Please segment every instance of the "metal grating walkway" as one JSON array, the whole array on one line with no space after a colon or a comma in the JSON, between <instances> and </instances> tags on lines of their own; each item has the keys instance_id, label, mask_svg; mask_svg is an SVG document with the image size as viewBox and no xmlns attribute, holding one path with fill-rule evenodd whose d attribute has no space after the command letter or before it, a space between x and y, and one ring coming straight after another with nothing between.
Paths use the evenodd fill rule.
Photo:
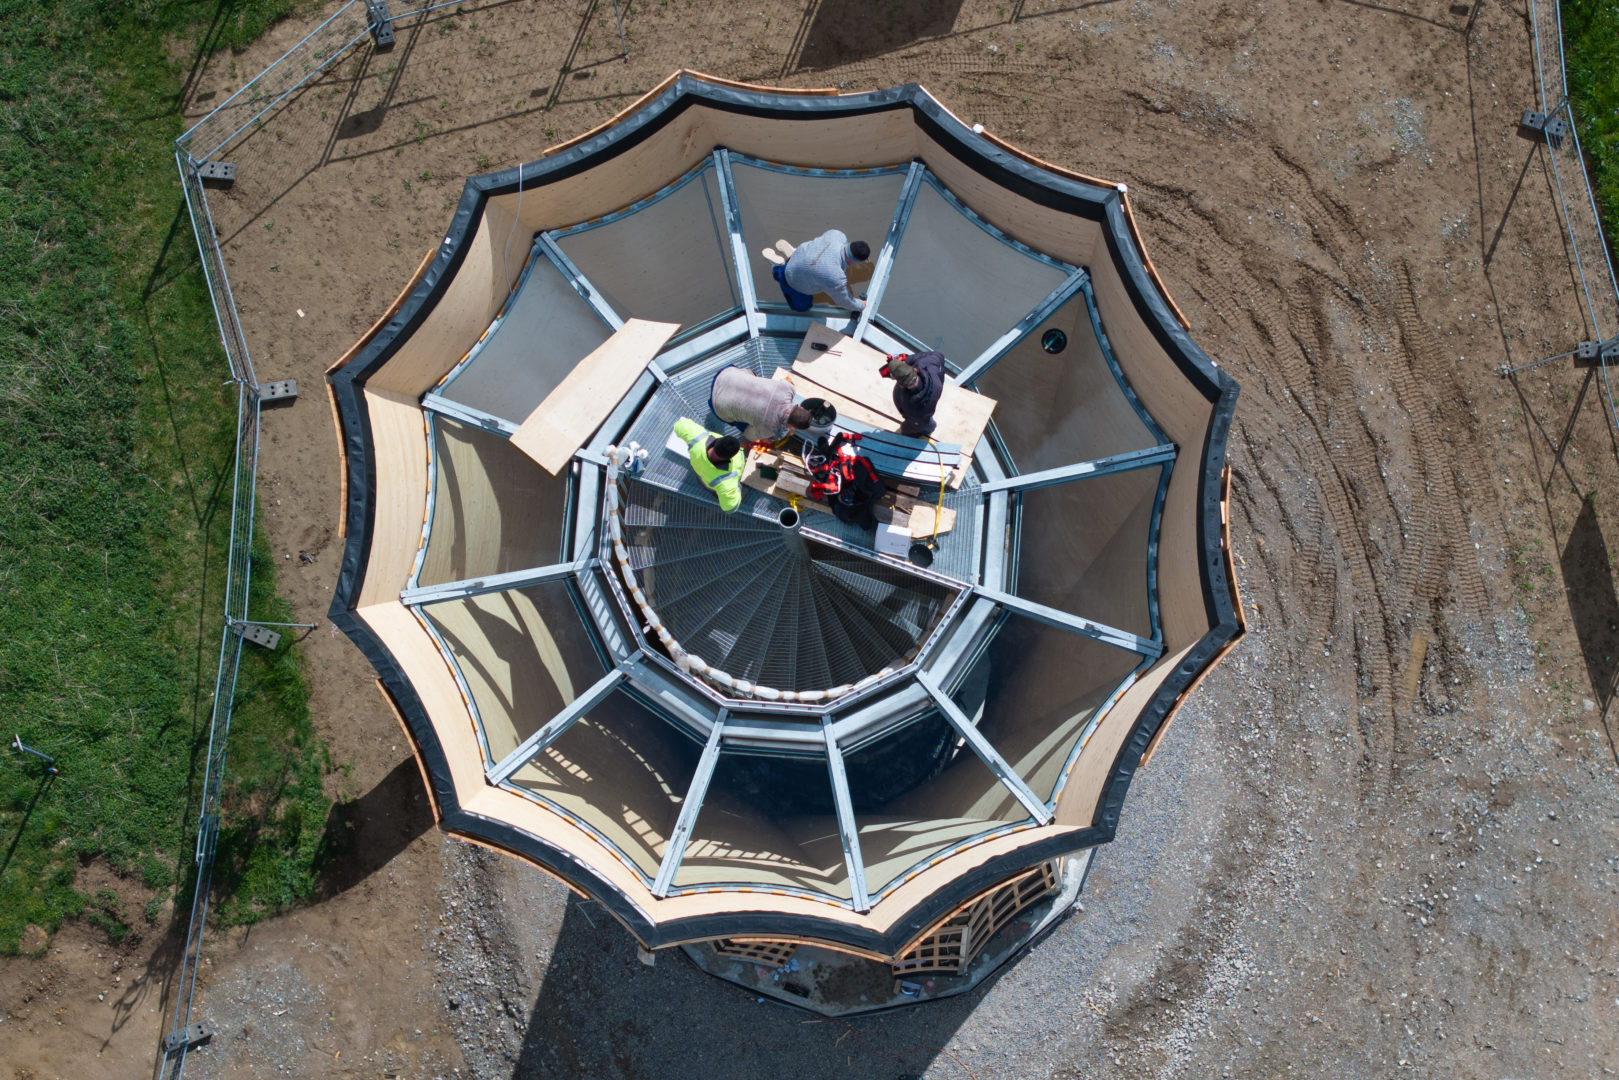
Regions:
<instances>
[{"instance_id":1,"label":"metal grating walkway","mask_svg":"<svg viewBox=\"0 0 1619 1080\"><path fill-rule=\"evenodd\" d=\"M785 690L815 690L858 681L883 669L905 664L953 600L956 591L939 582L784 530L773 519L722 513L705 490L692 494L633 479L625 485L624 526L631 563L654 609L685 648L733 676Z\"/></svg>"},{"instance_id":2,"label":"metal grating walkway","mask_svg":"<svg viewBox=\"0 0 1619 1080\"><path fill-rule=\"evenodd\" d=\"M738 428L717 418L708 404L713 377L726 366L739 366L768 378L779 367L790 367L802 339L797 336L765 335L735 345L674 374L653 393L622 440L636 442L650 450L642 482L713 505L713 497L696 478L687 461L664 449L676 420L684 416L701 422L710 430L741 434ZM970 474L959 489L945 491L944 506L957 512L955 528L940 537L931 572L971 584L977 579L982 523L982 500L977 479ZM832 515L810 511L805 513L805 527L829 535L847 546L874 551L874 533L839 521ZM768 522L771 529L783 501L744 486L742 504L734 515L723 515L722 529L742 528L731 520L749 516ZM934 501L938 489L924 489L920 501Z\"/></svg>"}]
</instances>

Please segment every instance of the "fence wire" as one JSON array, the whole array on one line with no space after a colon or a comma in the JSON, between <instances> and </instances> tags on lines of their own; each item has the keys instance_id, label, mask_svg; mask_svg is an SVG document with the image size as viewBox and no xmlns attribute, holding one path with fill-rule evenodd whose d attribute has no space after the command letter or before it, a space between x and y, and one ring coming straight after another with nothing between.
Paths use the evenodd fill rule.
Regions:
<instances>
[{"instance_id":1,"label":"fence wire","mask_svg":"<svg viewBox=\"0 0 1619 1080\"><path fill-rule=\"evenodd\" d=\"M1569 133L1560 140L1544 143L1564 228L1569 244L1590 339L1603 343L1619 335L1619 283L1604 236L1595 198L1579 142L1579 127L1573 103L1569 100L1559 0L1530 0L1530 13L1534 36L1534 55L1541 107L1549 122L1560 117L1568 124ZM1609 418L1619 429L1619 417L1606 362L1597 363Z\"/></svg>"},{"instance_id":2,"label":"fence wire","mask_svg":"<svg viewBox=\"0 0 1619 1080\"><path fill-rule=\"evenodd\" d=\"M177 140L177 146L199 162L222 160L231 148L259 125L282 103L371 33L371 9L364 0L347 0L330 16L272 64L230 96ZM466 0L388 0L388 13L396 30L408 26L412 20L443 8L465 6Z\"/></svg>"},{"instance_id":3,"label":"fence wire","mask_svg":"<svg viewBox=\"0 0 1619 1080\"><path fill-rule=\"evenodd\" d=\"M258 388L195 161L181 148L176 155L182 182L182 188L198 246L200 260L233 380L237 385L238 412L234 458L232 501L220 651L212 706L194 855L195 881L185 947L175 987L175 1007L170 1031L161 1048L172 1077L180 1077L190 1045L191 1016L202 936L205 927L218 832L220 798L242 641L238 629L248 616L251 548L254 519L260 404Z\"/></svg>"}]
</instances>

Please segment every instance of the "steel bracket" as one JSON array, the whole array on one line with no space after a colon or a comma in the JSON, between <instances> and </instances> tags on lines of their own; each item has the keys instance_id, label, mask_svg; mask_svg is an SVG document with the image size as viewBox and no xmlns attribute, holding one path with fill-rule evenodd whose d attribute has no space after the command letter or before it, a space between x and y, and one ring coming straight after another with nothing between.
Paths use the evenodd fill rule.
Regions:
<instances>
[{"instance_id":1,"label":"steel bracket","mask_svg":"<svg viewBox=\"0 0 1619 1080\"><path fill-rule=\"evenodd\" d=\"M189 1051L210 1042L214 1032L207 1024L200 1022L191 1024L182 1030L172 1032L163 1040L163 1048L166 1055L171 1055L182 1050Z\"/></svg>"},{"instance_id":2,"label":"steel bracket","mask_svg":"<svg viewBox=\"0 0 1619 1080\"><path fill-rule=\"evenodd\" d=\"M1543 140L1554 148L1559 147L1563 138L1569 133L1569 126L1567 120L1559 116L1549 116L1534 110L1525 110L1520 119L1518 131L1520 136L1535 141Z\"/></svg>"},{"instance_id":3,"label":"steel bracket","mask_svg":"<svg viewBox=\"0 0 1619 1080\"><path fill-rule=\"evenodd\" d=\"M261 625L243 621L235 621L230 624L232 632L245 641L262 647L273 652L278 648L281 638L280 634Z\"/></svg>"},{"instance_id":4,"label":"steel bracket","mask_svg":"<svg viewBox=\"0 0 1619 1080\"><path fill-rule=\"evenodd\" d=\"M375 43L378 52L391 50L395 43L394 31L391 22L386 0L367 0L366 6L369 23L369 29Z\"/></svg>"},{"instance_id":5,"label":"steel bracket","mask_svg":"<svg viewBox=\"0 0 1619 1080\"><path fill-rule=\"evenodd\" d=\"M270 382L257 384L257 393L261 404L280 401L293 401L298 395L296 379L283 379Z\"/></svg>"}]
</instances>

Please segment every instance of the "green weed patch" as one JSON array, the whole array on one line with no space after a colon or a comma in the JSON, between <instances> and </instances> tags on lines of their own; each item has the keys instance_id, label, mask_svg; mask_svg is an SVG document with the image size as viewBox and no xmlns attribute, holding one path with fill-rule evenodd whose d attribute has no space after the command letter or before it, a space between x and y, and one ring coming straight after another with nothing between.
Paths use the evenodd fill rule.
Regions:
<instances>
[{"instance_id":1,"label":"green weed patch","mask_svg":"<svg viewBox=\"0 0 1619 1080\"><path fill-rule=\"evenodd\" d=\"M1619 31L1619 0L1585 0L1561 6L1569 93L1578 117L1580 144L1588 159L1599 210L1610 250L1614 250L1619 233L1619 113Z\"/></svg>"},{"instance_id":2,"label":"green weed patch","mask_svg":"<svg viewBox=\"0 0 1619 1080\"><path fill-rule=\"evenodd\" d=\"M236 404L175 173L171 142L183 130L179 94L192 59L173 60L176 40L212 49L243 45L292 6L285 0L223 4L10 0L0 14L0 725L56 758L61 775L47 780L35 761L10 752L0 761L0 951L14 952L23 927L81 915L118 937L151 924L165 896L190 879L190 835L197 809L218 646L228 537ZM311 727L297 654L289 639L275 655L247 647L238 684L217 883L226 920L249 920L311 894L328 804L320 784L330 762ZM156 895L140 912L74 888L81 868L97 859ZM253 568L256 617L284 618L267 552L259 550Z\"/></svg>"}]
</instances>

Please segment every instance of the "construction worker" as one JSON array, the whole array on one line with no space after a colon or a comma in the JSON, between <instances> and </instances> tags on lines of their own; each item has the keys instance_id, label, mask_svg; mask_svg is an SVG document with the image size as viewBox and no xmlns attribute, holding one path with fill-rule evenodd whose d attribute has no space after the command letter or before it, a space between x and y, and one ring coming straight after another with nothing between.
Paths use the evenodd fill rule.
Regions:
<instances>
[{"instance_id":1,"label":"construction worker","mask_svg":"<svg viewBox=\"0 0 1619 1080\"><path fill-rule=\"evenodd\" d=\"M903 421L898 433L912 437L925 437L936 428L934 413L944 387L945 374L943 353L929 351L915 354L890 357L889 362L882 370L882 374L894 379L893 402Z\"/></svg>"},{"instance_id":2,"label":"construction worker","mask_svg":"<svg viewBox=\"0 0 1619 1080\"><path fill-rule=\"evenodd\" d=\"M764 378L739 367L731 366L720 370L712 385L710 403L715 415L726 422L746 426L741 438L745 443L774 442L788 434L789 429L804 430L812 426L812 413L804 406L796 404L792 385L784 380Z\"/></svg>"},{"instance_id":3,"label":"construction worker","mask_svg":"<svg viewBox=\"0 0 1619 1080\"><path fill-rule=\"evenodd\" d=\"M736 510L741 502L741 477L747 460L739 440L734 436L709 432L696 422L683 416L673 426L674 435L686 445L692 467L705 486L716 495L721 510L728 513Z\"/></svg>"},{"instance_id":4,"label":"construction worker","mask_svg":"<svg viewBox=\"0 0 1619 1080\"><path fill-rule=\"evenodd\" d=\"M815 294L824 292L838 306L856 311L864 310L865 300L850 295L846 271L849 266L866 262L870 257L870 246L864 241L849 242L842 231L833 229L795 248L784 240L778 240L775 251L766 247L762 254L773 263L773 278L781 285L785 299L793 311L808 311L812 305Z\"/></svg>"}]
</instances>

